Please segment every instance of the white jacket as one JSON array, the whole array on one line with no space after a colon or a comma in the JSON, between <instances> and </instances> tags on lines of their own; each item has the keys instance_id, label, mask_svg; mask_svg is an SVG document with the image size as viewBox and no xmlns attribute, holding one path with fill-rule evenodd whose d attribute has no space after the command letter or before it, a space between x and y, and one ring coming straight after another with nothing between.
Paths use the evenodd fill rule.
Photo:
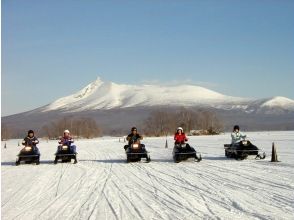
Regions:
<instances>
[{"instance_id":1,"label":"white jacket","mask_svg":"<svg viewBox=\"0 0 294 220\"><path fill-rule=\"evenodd\" d=\"M238 143L246 138L246 135L245 135L240 132L232 132L231 135L232 140L232 144L234 144Z\"/></svg>"}]
</instances>

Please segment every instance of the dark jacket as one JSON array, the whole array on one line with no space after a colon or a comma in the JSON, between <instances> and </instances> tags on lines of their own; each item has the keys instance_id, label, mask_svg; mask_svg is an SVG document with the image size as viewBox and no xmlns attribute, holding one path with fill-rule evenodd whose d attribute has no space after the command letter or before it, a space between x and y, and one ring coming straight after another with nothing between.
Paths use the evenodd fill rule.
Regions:
<instances>
[{"instance_id":1,"label":"dark jacket","mask_svg":"<svg viewBox=\"0 0 294 220\"><path fill-rule=\"evenodd\" d=\"M22 142L22 145L29 146L31 146L36 147L36 146L39 142L37 138L35 136L31 137L27 136L27 138L26 136Z\"/></svg>"},{"instance_id":2,"label":"dark jacket","mask_svg":"<svg viewBox=\"0 0 294 220\"><path fill-rule=\"evenodd\" d=\"M131 133L131 134L128 135L126 139L128 140L129 145L139 140L143 139L143 137L139 134L138 133L135 135Z\"/></svg>"}]
</instances>

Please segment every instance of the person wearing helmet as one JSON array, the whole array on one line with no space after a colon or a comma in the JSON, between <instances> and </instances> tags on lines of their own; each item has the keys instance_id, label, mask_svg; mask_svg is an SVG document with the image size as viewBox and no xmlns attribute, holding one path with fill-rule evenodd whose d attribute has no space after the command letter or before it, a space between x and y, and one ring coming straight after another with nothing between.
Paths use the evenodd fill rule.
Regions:
<instances>
[{"instance_id":1,"label":"person wearing helmet","mask_svg":"<svg viewBox=\"0 0 294 220\"><path fill-rule=\"evenodd\" d=\"M35 137L34 132L33 130L30 130L29 129L28 134L24 139L22 142L22 145L27 146L32 146L33 148L37 153L38 154L40 154L38 147L35 145L39 144L39 140Z\"/></svg>"},{"instance_id":2,"label":"person wearing helmet","mask_svg":"<svg viewBox=\"0 0 294 220\"><path fill-rule=\"evenodd\" d=\"M237 144L241 141L245 139L246 137L246 135L242 134L240 131L240 127L237 125L235 125L233 129L233 132L231 134L232 141L232 145Z\"/></svg>"},{"instance_id":3,"label":"person wearing helmet","mask_svg":"<svg viewBox=\"0 0 294 220\"><path fill-rule=\"evenodd\" d=\"M125 145L124 147L125 151L131 144L141 140L144 138L137 132L137 128L136 127L132 127L131 132L127 137L126 140L128 141L128 145ZM143 149L145 148L145 145L143 144L141 144Z\"/></svg>"},{"instance_id":4,"label":"person wearing helmet","mask_svg":"<svg viewBox=\"0 0 294 220\"><path fill-rule=\"evenodd\" d=\"M75 143L74 142L74 139L70 136L70 132L69 130L65 130L62 137L60 139L58 143L59 143L59 147L63 146L61 145L66 145L70 146L71 151L74 153L76 153L76 146L71 144Z\"/></svg>"},{"instance_id":5,"label":"person wearing helmet","mask_svg":"<svg viewBox=\"0 0 294 220\"><path fill-rule=\"evenodd\" d=\"M182 127L178 127L176 132L174 136L175 144L184 144L187 140L188 142L188 139L183 131L183 128Z\"/></svg>"}]
</instances>

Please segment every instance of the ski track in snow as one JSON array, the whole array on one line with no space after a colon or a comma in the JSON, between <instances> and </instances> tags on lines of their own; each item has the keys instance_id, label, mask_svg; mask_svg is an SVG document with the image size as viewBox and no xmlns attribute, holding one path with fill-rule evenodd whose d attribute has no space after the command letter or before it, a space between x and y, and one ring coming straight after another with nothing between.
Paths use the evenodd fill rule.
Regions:
<instances>
[{"instance_id":1,"label":"ski track in snow","mask_svg":"<svg viewBox=\"0 0 294 220\"><path fill-rule=\"evenodd\" d=\"M202 162L187 161L175 164L172 159L172 137L168 138L169 148L165 149L165 138L147 138L143 141L151 155L151 162L146 164L145 159L138 163L127 163L123 148L124 143L120 143L117 138L105 137L92 140L77 140L79 164L59 163L55 166L53 162L57 141L41 141L39 148L41 152L41 162L39 166L26 164L16 167L14 164L16 155L21 148L17 146L18 140L7 141L7 149L2 145L2 168L1 172L2 182L2 201L1 206L3 219L116 219L221 219L294 219L294 131L289 132L257 132L247 133L252 142L266 151L268 157L264 160L256 160L252 159L241 161L225 158L223 144L230 142L230 135L191 137L189 143L202 153ZM271 145L274 140L276 144L279 158L282 162L278 163L270 163Z\"/></svg>"}]
</instances>

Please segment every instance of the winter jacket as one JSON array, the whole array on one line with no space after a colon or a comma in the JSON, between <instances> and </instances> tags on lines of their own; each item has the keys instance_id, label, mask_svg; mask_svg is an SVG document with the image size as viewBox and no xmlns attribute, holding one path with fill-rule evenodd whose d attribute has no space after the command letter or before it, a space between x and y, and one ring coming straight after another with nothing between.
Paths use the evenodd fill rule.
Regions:
<instances>
[{"instance_id":1,"label":"winter jacket","mask_svg":"<svg viewBox=\"0 0 294 220\"><path fill-rule=\"evenodd\" d=\"M71 145L69 144L74 143L74 141L72 137L68 136L69 137L61 137L58 143L61 145Z\"/></svg>"},{"instance_id":2,"label":"winter jacket","mask_svg":"<svg viewBox=\"0 0 294 220\"><path fill-rule=\"evenodd\" d=\"M37 138L34 136L35 137L31 137L27 136L27 138L26 136L22 142L22 145L36 147L36 146L39 142Z\"/></svg>"},{"instance_id":3,"label":"winter jacket","mask_svg":"<svg viewBox=\"0 0 294 220\"><path fill-rule=\"evenodd\" d=\"M232 144L234 144L238 143L246 138L246 135L245 135L240 132L232 132L231 135L232 140Z\"/></svg>"},{"instance_id":4,"label":"winter jacket","mask_svg":"<svg viewBox=\"0 0 294 220\"><path fill-rule=\"evenodd\" d=\"M139 141L137 140L141 140L144 138L139 134L138 133L135 135L131 133L131 134L128 135L126 139L128 140L129 145L133 143Z\"/></svg>"},{"instance_id":5,"label":"winter jacket","mask_svg":"<svg viewBox=\"0 0 294 220\"><path fill-rule=\"evenodd\" d=\"M177 133L174 135L175 144L176 143L186 143L184 142L189 140L188 139L185 134L186 133L182 133L181 135Z\"/></svg>"}]
</instances>

